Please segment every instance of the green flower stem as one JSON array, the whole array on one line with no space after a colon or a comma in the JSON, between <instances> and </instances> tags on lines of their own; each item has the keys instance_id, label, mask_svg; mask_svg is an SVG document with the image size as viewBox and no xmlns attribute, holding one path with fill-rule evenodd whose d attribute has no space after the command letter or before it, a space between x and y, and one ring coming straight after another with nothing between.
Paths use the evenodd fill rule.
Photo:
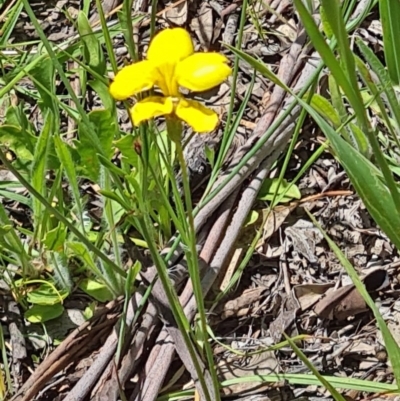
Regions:
<instances>
[{"instance_id":1,"label":"green flower stem","mask_svg":"<svg viewBox=\"0 0 400 401\"><path fill-rule=\"evenodd\" d=\"M139 200L139 205L142 212L142 217L137 219L141 226L141 230L150 252L157 270L158 276L161 281L174 317L191 357L198 376L198 379L208 401L211 401L208 389L204 378L203 373L198 361L194 347L189 335L190 329L190 325L185 315L181 304L168 276L168 269L157 248L151 236L152 226L148 213L146 213L146 206L143 198Z\"/></svg>"},{"instance_id":2,"label":"green flower stem","mask_svg":"<svg viewBox=\"0 0 400 401\"><path fill-rule=\"evenodd\" d=\"M189 239L185 253L187 258L189 273L192 283L194 293L200 318L200 322L202 341L205 348L208 364L214 387L214 400L220 400L219 382L216 373L214 365L214 359L211 347L208 338L206 315L204 304L203 293L201 287L201 281L198 262L198 258L196 246L196 233L194 223L193 209L187 167L184 156L182 144L182 125L180 121L168 119L167 124L168 136L175 142L176 148L177 156L181 169L183 188L188 222L187 226L187 236ZM176 199L178 203L181 200ZM186 220L185 217L181 220Z\"/></svg>"}]
</instances>

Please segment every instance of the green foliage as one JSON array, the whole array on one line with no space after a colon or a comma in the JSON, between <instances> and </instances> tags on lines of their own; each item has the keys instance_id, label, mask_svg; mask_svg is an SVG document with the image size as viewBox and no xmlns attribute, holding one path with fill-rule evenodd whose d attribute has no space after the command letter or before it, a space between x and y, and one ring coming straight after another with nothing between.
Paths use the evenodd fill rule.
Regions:
<instances>
[{"instance_id":1,"label":"green foliage","mask_svg":"<svg viewBox=\"0 0 400 401\"><path fill-rule=\"evenodd\" d=\"M24 317L31 323L43 323L56 318L60 317L64 312L64 308L60 303L55 305L34 305L24 313Z\"/></svg>"},{"instance_id":2,"label":"green foliage","mask_svg":"<svg viewBox=\"0 0 400 401\"><path fill-rule=\"evenodd\" d=\"M91 279L83 279L79 284L79 288L99 302L105 302L109 301L113 299L113 295L104 284L103 284Z\"/></svg>"},{"instance_id":3,"label":"green foliage","mask_svg":"<svg viewBox=\"0 0 400 401\"><path fill-rule=\"evenodd\" d=\"M112 39L123 32L131 59L136 60L138 53L133 40L133 27L142 17L131 19L132 1L124 1L115 27L108 27L98 0L101 29L91 27L87 17L90 1L85 1L77 19L78 37L55 46L48 41L28 0L17 0L2 30L0 49L6 45L21 12L24 8L40 38L41 45L37 54L22 52L5 60L10 66L0 78L0 105L7 111L0 125L0 157L2 164L14 174L18 182L0 182L0 196L19 202L26 208L28 226L17 227L9 217L6 209L0 203L0 258L3 274L25 311L24 318L33 323L42 323L60 317L64 311L63 301L78 288L86 293L93 301L86 311L86 317L92 316L96 304L124 295L127 299L136 289L136 277L141 267L138 261L128 268L122 253L125 238L130 238L135 251L149 253L156 267L175 318L189 350L204 353L210 366L213 366L201 289L193 219L199 209L193 207L186 177L183 172L183 188L178 187L175 175L176 163L184 167L182 145L171 142L167 131L159 132L152 122L124 133L118 125L117 107L108 90L108 72L118 70ZM348 17L355 1L321 0L322 30L316 23L302 0L294 0L295 7L323 63L300 93L293 94L295 101L276 119L263 138L255 144L220 186L200 201L199 207L205 205L249 161L298 103L304 107L279 178L265 180L258 199L269 202L271 209L278 203L300 198L296 177L290 183L283 178L298 135L307 114L312 117L326 137L329 149L341 164L371 215L398 249L400 245L400 196L394 175L400 176L399 155L400 110L398 106L399 62L398 49L400 6L395 2L381 0L380 5L384 36L385 66L360 39L356 39L357 55L353 51L348 33L363 17L348 24ZM208 188L214 183L226 157L251 96L256 74L260 74L286 90L291 92L264 63L240 50L247 8L244 0L237 47L228 47L235 56L233 87L239 70L239 60L247 62L254 70L251 83L238 109L234 111L234 91L219 154L206 148L206 155L213 168ZM171 248L182 242L199 309L199 319L196 332L192 330L168 276L167 266L172 253L162 258L159 253L176 231L179 235ZM291 384L311 385L323 384L339 400L336 387L375 392L394 391L398 386L359 380L320 376L289 338L288 343L311 369L310 375L270 375L251 378L269 383L287 379ZM334 244L328 240L374 313L388 348L396 379L400 380L399 351L382 318L352 268ZM328 97L313 93L323 66L328 69ZM30 102L12 103L15 93L38 105L38 124L30 121ZM88 110L88 90L98 96L101 106L95 110ZM256 237L230 287L238 280L257 242ZM96 221L90 214L92 200L101 206L101 214ZM318 150L302 169L302 174L328 146ZM79 77L80 88L76 93L69 79L74 73ZM372 124L371 115L376 116L388 132L381 131ZM260 216L254 211L249 214L249 224L253 224ZM121 324L119 349L123 348L124 328ZM74 61L79 68L70 71L67 62ZM0 376L0 395L4 388L4 377ZM27 190L22 194L13 190L23 187ZM16 271L6 268L9 264L17 267ZM21 80L29 80L33 85L25 85ZM219 386L214 376L215 389Z\"/></svg>"},{"instance_id":4,"label":"green foliage","mask_svg":"<svg viewBox=\"0 0 400 401\"><path fill-rule=\"evenodd\" d=\"M259 200L265 200L272 201L275 197L279 198L280 202L285 203L292 201L294 199L300 199L301 195L299 190L297 186L289 184L286 180L272 179L266 179L263 183L260 189L258 196Z\"/></svg>"}]
</instances>

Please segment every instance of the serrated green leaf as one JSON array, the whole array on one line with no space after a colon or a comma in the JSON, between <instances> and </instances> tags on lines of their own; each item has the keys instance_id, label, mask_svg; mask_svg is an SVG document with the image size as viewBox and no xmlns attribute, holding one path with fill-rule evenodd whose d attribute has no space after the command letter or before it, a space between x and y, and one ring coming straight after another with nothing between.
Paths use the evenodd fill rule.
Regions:
<instances>
[{"instance_id":1,"label":"serrated green leaf","mask_svg":"<svg viewBox=\"0 0 400 401\"><path fill-rule=\"evenodd\" d=\"M293 0L296 8L301 18L303 24L312 41L313 45L320 55L325 64L329 68L337 83L341 87L354 111L359 125L363 131L367 132L370 128L364 105L362 101L356 77L354 56L349 47L348 37L338 1L322 0L322 4L325 9L327 17L337 40L341 58L341 62L338 61L336 56L322 35L313 17L306 8L301 0Z\"/></svg>"},{"instance_id":2,"label":"serrated green leaf","mask_svg":"<svg viewBox=\"0 0 400 401\"><path fill-rule=\"evenodd\" d=\"M390 115L396 122L395 127L398 133L400 129L400 110L397 95L396 97L395 89L390 76L386 68L382 64L378 58L371 49L362 42L362 40L356 39L356 43L360 51L375 73L381 85L381 89L385 94L389 105ZM369 87L375 84L370 75L368 70L361 61L356 59L358 68Z\"/></svg>"},{"instance_id":3,"label":"serrated green leaf","mask_svg":"<svg viewBox=\"0 0 400 401\"><path fill-rule=\"evenodd\" d=\"M383 174L373 164L332 129L315 111L303 101L302 105L315 120L324 133L330 141L335 152L340 162L343 166L358 194L359 194L371 215L380 227L397 247L400 248L400 233L398 227L400 227L400 216L397 212L397 209L390 191L383 181Z\"/></svg>"}]
</instances>

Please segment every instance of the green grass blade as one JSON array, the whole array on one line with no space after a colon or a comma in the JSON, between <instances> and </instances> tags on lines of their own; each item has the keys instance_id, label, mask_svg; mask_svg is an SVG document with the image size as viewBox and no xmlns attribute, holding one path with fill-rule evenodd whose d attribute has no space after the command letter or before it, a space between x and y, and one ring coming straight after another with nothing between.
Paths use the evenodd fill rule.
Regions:
<instances>
[{"instance_id":1,"label":"green grass blade","mask_svg":"<svg viewBox=\"0 0 400 401\"><path fill-rule=\"evenodd\" d=\"M78 185L78 181L73 160L70 152L67 145L64 142L59 136L54 136L53 140L54 140L55 149L58 157L65 172L65 174L68 180L78 213L82 230L84 230L83 213L83 209L81 201L81 197Z\"/></svg>"},{"instance_id":2,"label":"green grass blade","mask_svg":"<svg viewBox=\"0 0 400 401\"><path fill-rule=\"evenodd\" d=\"M400 110L398 100L395 93L392 81L387 69L383 65L373 51L360 40L356 38L356 43L360 51L375 73L381 84L383 93L386 95L391 116L395 119L396 123L396 129L398 134L395 136L400 135Z\"/></svg>"},{"instance_id":3,"label":"green grass blade","mask_svg":"<svg viewBox=\"0 0 400 401\"><path fill-rule=\"evenodd\" d=\"M332 29L337 41L337 47L340 57L342 67L343 65L344 72L347 76L351 85L356 92L358 87L357 81L354 57L349 45L349 40L348 35L342 15L338 0L322 0L321 3L325 11L325 15Z\"/></svg>"},{"instance_id":4,"label":"green grass blade","mask_svg":"<svg viewBox=\"0 0 400 401\"><path fill-rule=\"evenodd\" d=\"M314 21L312 16L307 10L301 0L294 0L294 3L303 23L304 26L315 48L318 52L326 65L330 70L335 78L339 86L342 88L355 112L360 125L364 131L369 130L369 124L363 102L357 85L352 78L347 76L347 74L338 61L330 47L326 42L319 29ZM347 60L347 68L352 68L351 58L348 54L348 43L346 47L343 37L342 27L343 23L340 23L340 28L335 25L331 28L336 28L337 33L341 39L341 45L347 49L342 49ZM330 8L334 8L331 4Z\"/></svg>"},{"instance_id":5,"label":"green grass blade","mask_svg":"<svg viewBox=\"0 0 400 401\"><path fill-rule=\"evenodd\" d=\"M398 41L400 37L400 2L391 0L379 0L379 6L380 16L383 32L384 52L386 64L390 76L394 83L398 85L400 82L400 58L398 45Z\"/></svg>"},{"instance_id":6,"label":"green grass blade","mask_svg":"<svg viewBox=\"0 0 400 401\"><path fill-rule=\"evenodd\" d=\"M346 400L329 381L324 378L313 365L308 359L305 355L297 346L295 342L286 335L284 336L296 354L310 370L314 375L320 382L330 393L336 401L344 401Z\"/></svg>"},{"instance_id":7,"label":"green grass blade","mask_svg":"<svg viewBox=\"0 0 400 401\"><path fill-rule=\"evenodd\" d=\"M319 386L321 382L314 375L308 374L284 374L256 375L232 379L222 382L222 386L225 387L235 384L250 382L267 382L271 383L286 382L293 385L297 385L308 386L312 385ZM349 390L353 390L374 393L381 393L385 392L398 393L399 391L397 386L393 384L376 382L358 379L329 376L321 376L335 388L339 388Z\"/></svg>"},{"instance_id":8,"label":"green grass blade","mask_svg":"<svg viewBox=\"0 0 400 401\"><path fill-rule=\"evenodd\" d=\"M53 128L53 115L49 111L45 117L44 126L37 142L31 172L31 179L32 185L36 190L39 193L44 197L46 197L46 191L45 174L47 163L48 152L51 132ZM36 198L33 199L33 209L35 225L35 230L40 229L42 218L42 213L44 210L43 204Z\"/></svg>"},{"instance_id":9,"label":"green grass blade","mask_svg":"<svg viewBox=\"0 0 400 401\"><path fill-rule=\"evenodd\" d=\"M371 163L354 148L341 138L323 118L309 105L299 96L292 94L298 101L316 121L324 133L331 142L338 157L345 169L357 191L363 200L373 218L396 246L400 247L400 234L398 228L400 225L400 215L397 211L399 204L394 201L400 196L396 187L392 187L390 192L383 181L382 173ZM234 48L230 47L232 51L236 52L246 61L260 72L284 88L287 92L292 91L285 85L263 64L252 57ZM393 185L393 179L389 167L388 174L383 174L386 180L388 175L392 183L386 181L389 187ZM375 154L378 159L382 155L379 146L377 146L378 150ZM371 141L376 148L376 139L374 136ZM384 160L382 165L387 167L387 162Z\"/></svg>"}]
</instances>

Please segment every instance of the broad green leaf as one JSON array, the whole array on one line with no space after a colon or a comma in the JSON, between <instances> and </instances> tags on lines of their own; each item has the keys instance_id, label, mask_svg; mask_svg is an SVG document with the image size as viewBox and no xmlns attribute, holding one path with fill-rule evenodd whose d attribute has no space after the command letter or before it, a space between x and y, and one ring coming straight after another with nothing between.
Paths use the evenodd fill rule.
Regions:
<instances>
[{"instance_id":1,"label":"broad green leaf","mask_svg":"<svg viewBox=\"0 0 400 401\"><path fill-rule=\"evenodd\" d=\"M140 159L138 154L135 150L134 142L137 140L134 136L130 135L125 135L115 142L115 145L120 151L123 157L128 161L130 165L137 168L139 164Z\"/></svg>"},{"instance_id":2,"label":"broad green leaf","mask_svg":"<svg viewBox=\"0 0 400 401\"><path fill-rule=\"evenodd\" d=\"M101 110L97 110L90 112L88 116L91 123L94 128L96 133L99 140L100 148L104 151L103 155L110 158L113 154L112 142L114 138L119 133L117 122L109 109L103 109Z\"/></svg>"},{"instance_id":3,"label":"broad green leaf","mask_svg":"<svg viewBox=\"0 0 400 401\"><path fill-rule=\"evenodd\" d=\"M86 175L91 179L96 182L98 181L100 169L100 165L97 154L96 147L102 150L104 157L111 158L113 151L112 142L118 131L115 119L110 110L95 110L88 115L91 124L97 136L96 138L97 146L95 147L90 136L87 132L87 128L85 124L79 124L78 128L79 136L79 141L75 142L77 151L81 160L81 167Z\"/></svg>"},{"instance_id":4,"label":"broad green leaf","mask_svg":"<svg viewBox=\"0 0 400 401\"><path fill-rule=\"evenodd\" d=\"M83 220L83 211L80 192L78 185L78 181L74 162L72 156L71 149L61 138L57 135L53 137L55 148L55 150L64 170L66 176L69 182L72 194L74 198L75 204L77 208L80 219Z\"/></svg>"},{"instance_id":5,"label":"broad green leaf","mask_svg":"<svg viewBox=\"0 0 400 401\"><path fill-rule=\"evenodd\" d=\"M259 217L259 213L255 210L251 210L249 214L243 227L244 228L254 224L258 219Z\"/></svg>"},{"instance_id":6,"label":"broad green leaf","mask_svg":"<svg viewBox=\"0 0 400 401\"><path fill-rule=\"evenodd\" d=\"M337 0L321 0L321 4L325 12L325 15L334 34L337 41L337 47L340 58L340 63L342 66L352 88L355 94L358 98L358 103L362 106L361 98L359 94L355 65L354 56L350 48L349 37L345 24L341 8L341 3ZM312 42L315 38L311 36Z\"/></svg>"},{"instance_id":7,"label":"broad green leaf","mask_svg":"<svg viewBox=\"0 0 400 401\"><path fill-rule=\"evenodd\" d=\"M101 75L104 75L106 71L106 65L104 55L101 47L99 42L94 34L92 29L86 16L81 10L78 15L77 22L78 29L80 36L82 42L84 47L84 55L86 63L94 70Z\"/></svg>"},{"instance_id":8,"label":"broad green leaf","mask_svg":"<svg viewBox=\"0 0 400 401\"><path fill-rule=\"evenodd\" d=\"M54 65L49 57L45 57L41 62L36 65L32 71L32 74L36 88L39 93L40 97L39 105L43 105L44 107L43 112L46 108L52 110L54 114L58 112L58 108L55 102L53 97L56 93L55 82L55 70Z\"/></svg>"},{"instance_id":9,"label":"broad green leaf","mask_svg":"<svg viewBox=\"0 0 400 401\"><path fill-rule=\"evenodd\" d=\"M32 161L34 157L33 156L33 149L28 145L31 145L24 140L24 136L21 129L17 126L5 125L0 125L0 142L4 147L8 148L13 151L18 159L23 159L20 161L25 162ZM32 138L32 142L35 140Z\"/></svg>"},{"instance_id":10,"label":"broad green leaf","mask_svg":"<svg viewBox=\"0 0 400 401\"><path fill-rule=\"evenodd\" d=\"M56 291L54 285L49 285L41 284L39 287L32 291L28 292L27 297L28 302L39 305L53 305L61 303L69 294L68 291L64 290Z\"/></svg>"},{"instance_id":11,"label":"broad green leaf","mask_svg":"<svg viewBox=\"0 0 400 401\"><path fill-rule=\"evenodd\" d=\"M336 128L337 128L341 125L341 121L338 113L329 101L324 97L318 94L314 94L311 101L311 106L321 115L327 120Z\"/></svg>"},{"instance_id":12,"label":"broad green leaf","mask_svg":"<svg viewBox=\"0 0 400 401\"><path fill-rule=\"evenodd\" d=\"M5 118L6 125L13 125L18 127L21 131L21 139L26 140L26 145L33 154L36 142L36 131L34 128L32 123L28 120L26 112L24 108L25 106L23 101L16 106L12 106L7 109L6 114L6 120Z\"/></svg>"},{"instance_id":13,"label":"broad green leaf","mask_svg":"<svg viewBox=\"0 0 400 401\"><path fill-rule=\"evenodd\" d=\"M301 199L301 194L297 186L289 183L284 178L281 182L277 177L273 179L266 179L263 183L261 187L258 195L258 199L272 201L275 193L279 198L281 194L285 194L280 201L283 203L289 202L295 199Z\"/></svg>"},{"instance_id":14,"label":"broad green leaf","mask_svg":"<svg viewBox=\"0 0 400 401\"><path fill-rule=\"evenodd\" d=\"M103 284L91 279L84 279L78 285L80 289L95 299L100 302L106 302L112 300L114 297L107 287Z\"/></svg>"},{"instance_id":15,"label":"broad green leaf","mask_svg":"<svg viewBox=\"0 0 400 401\"><path fill-rule=\"evenodd\" d=\"M74 256L76 257L82 261L85 267L89 269L96 274L96 275L101 276L101 272L100 271L94 262L92 257L85 245L79 242L67 242L67 247L70 251L72 255L70 256Z\"/></svg>"},{"instance_id":16,"label":"broad green leaf","mask_svg":"<svg viewBox=\"0 0 400 401\"><path fill-rule=\"evenodd\" d=\"M65 243L67 236L67 230L65 226L61 223L59 223L58 226L51 230L46 232L45 239L44 237L43 242L47 249L52 251L59 252L63 251Z\"/></svg>"},{"instance_id":17,"label":"broad green leaf","mask_svg":"<svg viewBox=\"0 0 400 401\"><path fill-rule=\"evenodd\" d=\"M352 137L354 147L359 150L362 154L368 156L368 158L370 157L371 153L371 148L367 139L365 135L357 125L353 123L349 123L349 127L351 131L351 139Z\"/></svg>"},{"instance_id":18,"label":"broad green leaf","mask_svg":"<svg viewBox=\"0 0 400 401\"><path fill-rule=\"evenodd\" d=\"M25 318L32 323L43 323L61 316L64 311L63 305L59 304L53 305L34 305L28 310L24 314Z\"/></svg>"},{"instance_id":19,"label":"broad green leaf","mask_svg":"<svg viewBox=\"0 0 400 401\"><path fill-rule=\"evenodd\" d=\"M92 80L88 81L88 85L92 87L97 94L98 94L105 109L110 110L116 110L115 107L115 103L114 99L110 96L108 85L98 79L94 80Z\"/></svg>"},{"instance_id":20,"label":"broad green leaf","mask_svg":"<svg viewBox=\"0 0 400 401\"><path fill-rule=\"evenodd\" d=\"M14 226L10 220L6 211L2 203L0 201L0 227L2 227L4 231L1 237L3 244L3 246L14 254L14 257L18 259L25 272L26 272L29 266L29 258L20 237L14 228Z\"/></svg>"},{"instance_id":21,"label":"broad green leaf","mask_svg":"<svg viewBox=\"0 0 400 401\"><path fill-rule=\"evenodd\" d=\"M133 238L132 237L130 238L133 243L137 246L139 247L148 249L148 245L146 241L142 240L143 239Z\"/></svg>"}]
</instances>

